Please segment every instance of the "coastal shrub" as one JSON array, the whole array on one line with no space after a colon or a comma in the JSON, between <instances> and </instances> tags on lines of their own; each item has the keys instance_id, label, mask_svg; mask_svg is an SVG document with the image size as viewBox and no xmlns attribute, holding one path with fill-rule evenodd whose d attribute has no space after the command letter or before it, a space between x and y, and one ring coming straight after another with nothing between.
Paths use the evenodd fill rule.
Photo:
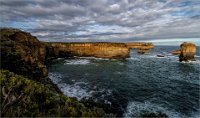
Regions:
<instances>
[{"instance_id":1,"label":"coastal shrub","mask_svg":"<svg viewBox=\"0 0 200 118\"><path fill-rule=\"evenodd\" d=\"M53 91L47 87L43 84L36 81L25 78L22 76L20 76L6 70L1 70L0 81L1 79L1 92L0 90L1 98L1 116L4 117L27 117L25 116L34 117L40 117L44 116L46 117L51 116L57 117L55 116L66 117L101 117L105 116L105 112L100 108L95 107L89 108L85 106L81 103L75 98L67 97L60 93Z\"/></svg>"}]
</instances>

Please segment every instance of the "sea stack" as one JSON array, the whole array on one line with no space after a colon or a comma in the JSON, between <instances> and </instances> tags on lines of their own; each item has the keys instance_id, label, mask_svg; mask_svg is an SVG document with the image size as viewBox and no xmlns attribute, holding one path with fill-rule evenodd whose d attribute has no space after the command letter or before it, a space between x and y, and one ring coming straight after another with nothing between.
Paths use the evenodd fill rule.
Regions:
<instances>
[{"instance_id":1,"label":"sea stack","mask_svg":"<svg viewBox=\"0 0 200 118\"><path fill-rule=\"evenodd\" d=\"M185 42L181 44L180 47L181 49L180 50L181 52L179 56L179 60L180 62L185 61L194 60L194 57L196 53L196 45L192 43Z\"/></svg>"}]
</instances>

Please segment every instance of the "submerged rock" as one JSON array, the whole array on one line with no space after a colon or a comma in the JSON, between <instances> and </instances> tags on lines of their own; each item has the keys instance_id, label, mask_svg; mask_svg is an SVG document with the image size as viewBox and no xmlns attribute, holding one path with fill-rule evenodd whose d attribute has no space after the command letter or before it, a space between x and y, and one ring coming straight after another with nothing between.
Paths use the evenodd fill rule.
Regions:
<instances>
[{"instance_id":1,"label":"submerged rock","mask_svg":"<svg viewBox=\"0 0 200 118\"><path fill-rule=\"evenodd\" d=\"M157 57L165 57L165 55L159 54L158 53Z\"/></svg>"},{"instance_id":2,"label":"submerged rock","mask_svg":"<svg viewBox=\"0 0 200 118\"><path fill-rule=\"evenodd\" d=\"M180 45L181 49L180 50L181 52L179 56L179 60L180 62L185 61L194 60L194 57L196 53L196 45L192 43L185 42Z\"/></svg>"}]
</instances>

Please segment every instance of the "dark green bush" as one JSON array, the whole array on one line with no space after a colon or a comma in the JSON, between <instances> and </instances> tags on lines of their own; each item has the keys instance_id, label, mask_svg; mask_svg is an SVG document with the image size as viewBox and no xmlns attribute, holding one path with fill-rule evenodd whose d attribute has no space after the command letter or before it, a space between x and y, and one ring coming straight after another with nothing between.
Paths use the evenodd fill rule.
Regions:
<instances>
[{"instance_id":1,"label":"dark green bush","mask_svg":"<svg viewBox=\"0 0 200 118\"><path fill-rule=\"evenodd\" d=\"M27 116L32 117L40 117L44 116L46 117L51 116L72 117L100 117L105 116L105 112L100 108L92 107L94 108L88 108L86 107L75 98L73 98L67 97L60 93L51 90L43 84L15 74L6 70L1 70L1 92L0 90L1 98L1 116L4 117L23 117Z\"/></svg>"}]
</instances>

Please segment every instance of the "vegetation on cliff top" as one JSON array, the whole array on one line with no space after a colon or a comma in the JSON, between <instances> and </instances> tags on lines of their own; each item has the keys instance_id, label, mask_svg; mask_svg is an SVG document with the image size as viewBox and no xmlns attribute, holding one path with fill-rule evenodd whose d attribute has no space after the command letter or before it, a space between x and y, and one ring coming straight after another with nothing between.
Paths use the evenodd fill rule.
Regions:
<instances>
[{"instance_id":1,"label":"vegetation on cliff top","mask_svg":"<svg viewBox=\"0 0 200 118\"><path fill-rule=\"evenodd\" d=\"M105 116L103 109L95 107L89 108L86 107L75 98L73 98L67 97L62 94L55 91L52 91L51 88L43 84L15 74L11 72L6 70L2 70L1 73L1 92L0 90L1 98L1 116L4 117L23 117L27 116L31 117L42 116L48 117L49 116L53 116L74 117L100 117Z\"/></svg>"},{"instance_id":2,"label":"vegetation on cliff top","mask_svg":"<svg viewBox=\"0 0 200 118\"><path fill-rule=\"evenodd\" d=\"M0 48L1 52L0 51L1 57L1 68L6 69L29 78L40 80L48 75L48 71L45 65L44 66L45 56L45 46L39 42L39 40L35 37L28 33L15 29L0 29L0 38L1 44Z\"/></svg>"}]
</instances>

